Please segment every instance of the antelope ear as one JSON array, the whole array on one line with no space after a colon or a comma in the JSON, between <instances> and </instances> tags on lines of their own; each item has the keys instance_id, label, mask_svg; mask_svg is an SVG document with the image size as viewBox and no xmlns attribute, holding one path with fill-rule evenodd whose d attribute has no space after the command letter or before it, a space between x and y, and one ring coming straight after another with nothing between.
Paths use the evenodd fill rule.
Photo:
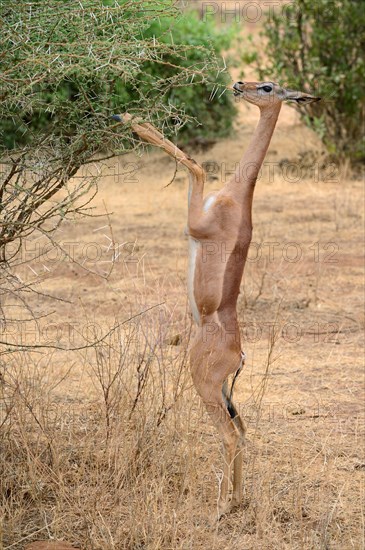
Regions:
<instances>
[{"instance_id":1,"label":"antelope ear","mask_svg":"<svg viewBox=\"0 0 365 550\"><path fill-rule=\"evenodd\" d=\"M295 101L299 104L308 104L320 101L321 99L320 97L316 97L309 95L304 95L303 93L303 96L296 98Z\"/></svg>"},{"instance_id":2,"label":"antelope ear","mask_svg":"<svg viewBox=\"0 0 365 550\"><path fill-rule=\"evenodd\" d=\"M294 101L299 104L309 104L321 100L321 98L320 97L316 97L308 94L296 91L288 90L286 90L284 100L289 101Z\"/></svg>"}]
</instances>

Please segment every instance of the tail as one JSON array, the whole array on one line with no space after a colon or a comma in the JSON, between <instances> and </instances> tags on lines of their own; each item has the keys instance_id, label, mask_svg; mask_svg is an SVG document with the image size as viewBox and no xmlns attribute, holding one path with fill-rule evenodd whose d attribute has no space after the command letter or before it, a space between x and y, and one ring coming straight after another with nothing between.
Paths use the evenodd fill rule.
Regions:
<instances>
[{"instance_id":1,"label":"tail","mask_svg":"<svg viewBox=\"0 0 365 550\"><path fill-rule=\"evenodd\" d=\"M240 365L233 378L230 390L228 388L227 379L224 383L222 387L222 393L224 401L230 416L243 436L247 430L246 429L242 420L234 404L232 399L233 395L234 386L238 376L242 370L246 356L244 352L241 352L241 360Z\"/></svg>"}]
</instances>

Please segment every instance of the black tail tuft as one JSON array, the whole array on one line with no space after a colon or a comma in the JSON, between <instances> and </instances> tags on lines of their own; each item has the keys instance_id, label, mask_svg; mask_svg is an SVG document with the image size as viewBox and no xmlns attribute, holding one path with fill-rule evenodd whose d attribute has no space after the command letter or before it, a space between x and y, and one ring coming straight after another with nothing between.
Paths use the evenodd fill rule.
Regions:
<instances>
[{"instance_id":1,"label":"black tail tuft","mask_svg":"<svg viewBox=\"0 0 365 550\"><path fill-rule=\"evenodd\" d=\"M234 419L237 415L238 417L238 413L232 401L228 400L226 402L227 409L232 419Z\"/></svg>"},{"instance_id":2,"label":"black tail tuft","mask_svg":"<svg viewBox=\"0 0 365 550\"><path fill-rule=\"evenodd\" d=\"M222 392L223 398L229 414L235 425L238 429L241 436L242 440L244 440L246 431L245 425L232 401L232 390L228 393L227 381L225 381L222 388Z\"/></svg>"},{"instance_id":3,"label":"black tail tuft","mask_svg":"<svg viewBox=\"0 0 365 550\"><path fill-rule=\"evenodd\" d=\"M227 383L226 381L223 385L222 390L223 398L226 406L231 418L234 419L237 415L238 417L238 413L233 403L232 398L232 392L228 392Z\"/></svg>"},{"instance_id":4,"label":"black tail tuft","mask_svg":"<svg viewBox=\"0 0 365 550\"><path fill-rule=\"evenodd\" d=\"M241 351L241 361L239 367L234 376L232 381L230 390L228 392L228 385L227 380L223 383L222 392L223 398L229 414L231 418L241 434L241 437L244 441L246 430L246 428L244 423L234 405L232 399L233 395L234 385L238 376L241 371L245 361L246 355Z\"/></svg>"}]
</instances>

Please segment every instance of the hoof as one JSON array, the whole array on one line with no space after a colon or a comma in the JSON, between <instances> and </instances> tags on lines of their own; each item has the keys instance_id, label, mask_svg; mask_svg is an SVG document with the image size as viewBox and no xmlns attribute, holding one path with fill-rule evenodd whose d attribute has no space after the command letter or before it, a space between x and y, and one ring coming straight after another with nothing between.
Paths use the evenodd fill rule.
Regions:
<instances>
[{"instance_id":1,"label":"hoof","mask_svg":"<svg viewBox=\"0 0 365 550\"><path fill-rule=\"evenodd\" d=\"M240 507L241 507L242 503L242 499L236 499L232 498L231 505L231 510L236 509Z\"/></svg>"},{"instance_id":2,"label":"hoof","mask_svg":"<svg viewBox=\"0 0 365 550\"><path fill-rule=\"evenodd\" d=\"M211 516L210 520L210 524L213 526L211 527L216 526L217 522L226 515L229 514L232 509L232 503L233 502L229 501L227 502L223 502L218 504L218 507L215 511Z\"/></svg>"}]
</instances>

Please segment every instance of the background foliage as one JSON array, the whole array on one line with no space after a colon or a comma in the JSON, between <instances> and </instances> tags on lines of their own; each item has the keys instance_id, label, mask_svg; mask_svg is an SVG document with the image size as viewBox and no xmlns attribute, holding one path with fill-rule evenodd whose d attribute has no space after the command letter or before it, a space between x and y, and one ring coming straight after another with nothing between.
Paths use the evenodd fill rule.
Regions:
<instances>
[{"instance_id":1,"label":"background foliage","mask_svg":"<svg viewBox=\"0 0 365 550\"><path fill-rule=\"evenodd\" d=\"M32 2L10 0L0 6L2 29L0 44L2 55L0 118L0 157L3 169L0 185L1 215L0 245L2 258L6 258L5 246L16 239L20 240L36 229L51 230L70 210L75 212L75 200L87 192L94 182L88 177L71 186L70 181L80 167L106 151L111 156L124 153L140 145L133 137L129 128L113 123L110 114L128 111L155 123L168 135L181 128L187 140L198 129L193 117L202 121L202 135L223 135L231 126L234 110L227 95L221 95L225 87L224 63L219 55L222 49L229 46L231 34L216 31L212 24L201 23L194 13L182 14L172 0L103 0ZM55 201L54 196L63 188L66 194ZM215 97L214 102L209 101L210 94Z\"/></svg>"},{"instance_id":2,"label":"background foliage","mask_svg":"<svg viewBox=\"0 0 365 550\"><path fill-rule=\"evenodd\" d=\"M78 133L78 128L89 118L105 118L109 113L130 110L150 119L154 117L171 127L171 120L182 125L187 121L185 115L197 118L203 125L199 131L196 124L183 128L182 133L189 137L199 134L208 136L225 135L231 126L234 108L227 95L221 95L228 77L221 72L223 62L215 57L229 47L233 35L231 30L219 31L214 26L214 21L202 22L195 11L180 13L170 0L155 2L121 0L116 3L104 0L103 7L95 0L79 2L58 2L53 6L48 3L17 3L2 9L2 16L8 31L2 38L3 62L3 116L0 123L1 138L9 149L28 143L40 134L55 132L68 145L70 137ZM214 114L219 110L224 115L214 121ZM215 86L223 85L215 95ZM214 95L215 102L208 101Z\"/></svg>"},{"instance_id":3,"label":"background foliage","mask_svg":"<svg viewBox=\"0 0 365 550\"><path fill-rule=\"evenodd\" d=\"M312 91L322 97L322 101L308 106L303 115L305 122L317 132L330 152L340 161L347 157L353 162L365 160L364 122L365 106L365 62L363 54L365 47L365 11L362 3L351 0L317 0L313 3L308 0L293 0L281 14L277 10L265 23L265 34L268 39L268 46L264 51L269 61L261 63L261 77L278 78L293 88Z\"/></svg>"}]
</instances>

